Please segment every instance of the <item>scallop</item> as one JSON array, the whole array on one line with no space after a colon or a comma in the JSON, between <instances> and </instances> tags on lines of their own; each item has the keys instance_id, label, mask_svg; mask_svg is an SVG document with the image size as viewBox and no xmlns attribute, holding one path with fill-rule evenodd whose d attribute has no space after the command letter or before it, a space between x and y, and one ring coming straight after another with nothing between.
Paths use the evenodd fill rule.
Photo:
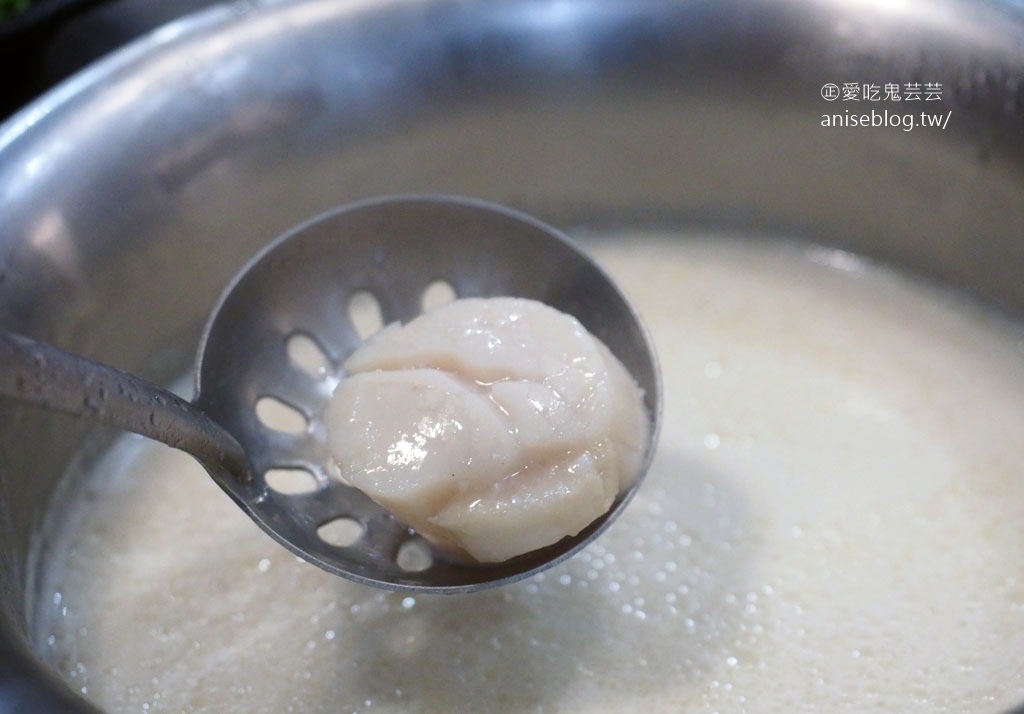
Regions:
<instances>
[{"instance_id":1,"label":"scallop","mask_svg":"<svg viewBox=\"0 0 1024 714\"><path fill-rule=\"evenodd\" d=\"M341 476L448 554L481 562L500 562L575 535L609 509L617 496L632 484L640 470L650 427L641 390L610 351L574 318L535 300L504 298L461 298L427 312L404 325L391 324L371 337L344 363L347 375L335 390L327 414L329 448Z\"/></svg>"}]
</instances>

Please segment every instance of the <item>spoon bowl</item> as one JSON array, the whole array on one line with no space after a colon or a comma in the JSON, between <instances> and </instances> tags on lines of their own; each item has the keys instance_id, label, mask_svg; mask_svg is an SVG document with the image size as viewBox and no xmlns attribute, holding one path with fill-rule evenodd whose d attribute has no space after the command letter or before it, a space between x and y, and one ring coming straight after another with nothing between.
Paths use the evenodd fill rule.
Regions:
<instances>
[{"instance_id":1,"label":"spoon bowl","mask_svg":"<svg viewBox=\"0 0 1024 714\"><path fill-rule=\"evenodd\" d=\"M607 275L586 254L555 229L510 209L467 199L439 196L396 196L355 203L316 217L275 240L245 266L224 292L202 335L196 369L197 398L190 404L124 373L9 335L0 341L0 393L144 434L194 454L220 486L263 530L303 559L338 575L376 587L413 592L466 592L511 582L545 569L583 548L615 519L638 488L641 478L604 514L577 535L499 564L461 564L436 556L427 542L358 490L332 475L324 415L335 386L344 376L342 365L367 334L359 313L379 314L378 324L408 321L420 314L438 286L453 297L519 297L535 299L575 317L617 356L643 391L652 426L642 469L647 470L656 440L660 405L660 380L652 345L635 312ZM293 477L284 488L277 476Z\"/></svg>"}]
</instances>

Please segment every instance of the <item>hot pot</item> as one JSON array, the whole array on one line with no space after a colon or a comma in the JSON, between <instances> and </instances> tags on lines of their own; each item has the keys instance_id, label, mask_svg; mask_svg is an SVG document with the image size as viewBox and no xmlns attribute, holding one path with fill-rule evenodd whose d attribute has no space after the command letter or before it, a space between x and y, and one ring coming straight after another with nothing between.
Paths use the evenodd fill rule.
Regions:
<instances>
[{"instance_id":1,"label":"hot pot","mask_svg":"<svg viewBox=\"0 0 1024 714\"><path fill-rule=\"evenodd\" d=\"M563 227L656 226L795 235L879 259L964 289L1018 317L1024 317L1024 42L1024 9L1009 0L380 0L250 0L216 7L160 29L75 76L7 121L0 133L0 325L166 382L188 369L201 323L228 279L250 255L287 227L335 205L372 195L409 192L466 194L518 207ZM94 712L33 654L28 637L34 593L32 556L47 553L40 528L71 461L95 435L87 424L2 402L0 428L0 711ZM925 109L946 119L943 128L822 126L852 107L844 93L893 84L928 84L940 97ZM889 106L862 94L858 111L894 109Z\"/></svg>"}]
</instances>

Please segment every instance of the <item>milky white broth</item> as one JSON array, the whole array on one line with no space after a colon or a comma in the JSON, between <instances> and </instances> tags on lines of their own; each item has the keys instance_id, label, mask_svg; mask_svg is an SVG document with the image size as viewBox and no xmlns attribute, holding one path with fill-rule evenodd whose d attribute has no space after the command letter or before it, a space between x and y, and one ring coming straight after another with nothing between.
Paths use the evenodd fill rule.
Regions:
<instances>
[{"instance_id":1,"label":"milky white broth","mask_svg":"<svg viewBox=\"0 0 1024 714\"><path fill-rule=\"evenodd\" d=\"M626 238L589 244L641 311L659 349L665 388L661 446L646 483L623 517L595 544L565 564L519 584L465 596L408 596L355 585L300 562L258 530L189 457L137 437L121 438L88 475L48 554L35 630L39 648L75 688L111 712L321 713L374 712L947 712L992 714L1024 697L1024 330L945 292L834 251L757 242Z\"/></svg>"}]
</instances>

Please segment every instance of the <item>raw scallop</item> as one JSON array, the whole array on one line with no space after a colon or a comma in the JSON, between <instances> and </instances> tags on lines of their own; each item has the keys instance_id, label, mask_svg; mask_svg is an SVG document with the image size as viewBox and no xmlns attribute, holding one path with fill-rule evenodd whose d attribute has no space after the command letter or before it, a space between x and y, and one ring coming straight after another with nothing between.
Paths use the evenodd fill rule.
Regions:
<instances>
[{"instance_id":1,"label":"raw scallop","mask_svg":"<svg viewBox=\"0 0 1024 714\"><path fill-rule=\"evenodd\" d=\"M329 445L341 477L368 495L444 550L482 562L499 562L573 536L609 509L617 495L633 483L641 467L649 430L641 391L616 358L575 319L541 303L520 298L460 299L428 312L403 326L395 324L382 329L351 355L345 365L348 376L339 383L328 410Z\"/></svg>"}]
</instances>

